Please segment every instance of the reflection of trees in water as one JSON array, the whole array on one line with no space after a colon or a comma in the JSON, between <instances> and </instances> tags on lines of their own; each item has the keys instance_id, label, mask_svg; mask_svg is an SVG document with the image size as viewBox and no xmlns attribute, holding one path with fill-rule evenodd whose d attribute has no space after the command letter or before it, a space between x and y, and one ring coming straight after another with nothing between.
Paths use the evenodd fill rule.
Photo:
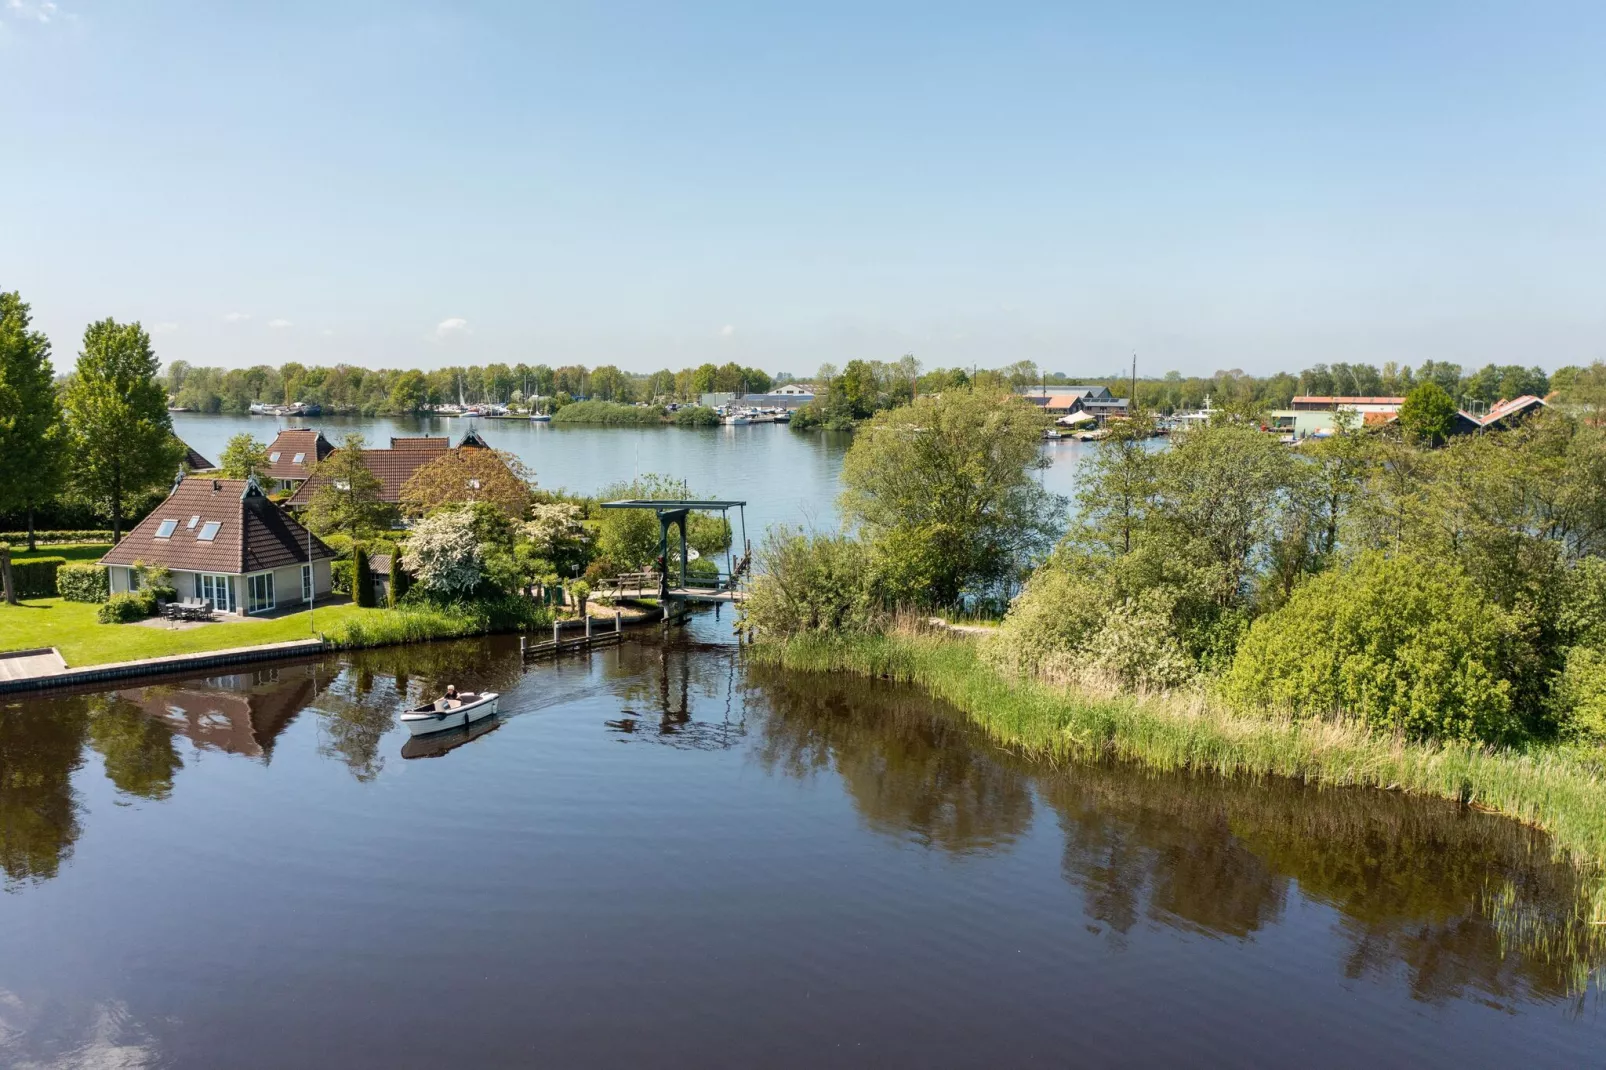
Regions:
<instances>
[{"instance_id":1,"label":"reflection of trees in water","mask_svg":"<svg viewBox=\"0 0 1606 1070\"><path fill-rule=\"evenodd\" d=\"M102 757L106 775L121 792L160 802L171 795L176 772L184 766L175 744L173 730L167 725L149 717L137 705L114 695L97 695L89 698L88 705L91 711L89 737L92 746Z\"/></svg>"},{"instance_id":2,"label":"reflection of trees in water","mask_svg":"<svg viewBox=\"0 0 1606 1070\"><path fill-rule=\"evenodd\" d=\"M1550 862L1545 837L1516 823L1431 800L1359 789L1319 791L1279 780L1249 785L1212 776L1148 775L1116 764L1080 765L1042 778L1040 792L1057 813L1066 836L1064 866L1067 879L1085 890L1087 913L1123 933L1140 917L1225 935L1247 937L1278 918L1291 881L1307 897L1329 905L1340 915L1338 930L1351 944L1344 968L1350 977L1403 969L1415 998L1436 1002L1473 992L1502 1001L1530 993L1553 999L1579 993L1579 957L1517 952L1504 941L1490 909L1490 889L1509 880L1526 906L1566 924L1579 899L1578 875L1569 867Z\"/></svg>"},{"instance_id":3,"label":"reflection of trees in water","mask_svg":"<svg viewBox=\"0 0 1606 1070\"><path fill-rule=\"evenodd\" d=\"M0 705L0 871L4 872L6 886L41 882L54 877L80 834L79 806L72 784L72 775L83 764L83 745L89 722L80 702L30 700Z\"/></svg>"},{"instance_id":4,"label":"reflection of trees in water","mask_svg":"<svg viewBox=\"0 0 1606 1070\"><path fill-rule=\"evenodd\" d=\"M767 770L805 779L823 770L836 771L860 814L872 828L955 853L983 850L1012 842L1030 826L1032 806L1028 777L1013 763L999 761L980 746L973 731L957 719L935 716L930 700L910 690L859 680L848 681L755 668L747 672L755 707L762 712L756 758Z\"/></svg>"}]
</instances>

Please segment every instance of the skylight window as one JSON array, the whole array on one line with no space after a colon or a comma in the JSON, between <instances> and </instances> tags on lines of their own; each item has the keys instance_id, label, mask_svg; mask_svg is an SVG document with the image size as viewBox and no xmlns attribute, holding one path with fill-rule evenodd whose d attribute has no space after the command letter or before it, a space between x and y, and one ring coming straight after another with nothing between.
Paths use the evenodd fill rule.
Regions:
<instances>
[{"instance_id":1,"label":"skylight window","mask_svg":"<svg viewBox=\"0 0 1606 1070\"><path fill-rule=\"evenodd\" d=\"M221 527L221 522L206 522L202 527L197 537L198 541L214 541L219 532Z\"/></svg>"},{"instance_id":2,"label":"skylight window","mask_svg":"<svg viewBox=\"0 0 1606 1070\"><path fill-rule=\"evenodd\" d=\"M193 515L189 520L186 526L188 529L193 530L200 520L199 515Z\"/></svg>"},{"instance_id":3,"label":"skylight window","mask_svg":"<svg viewBox=\"0 0 1606 1070\"><path fill-rule=\"evenodd\" d=\"M293 457L293 463L298 464L304 463L305 453L296 453Z\"/></svg>"},{"instance_id":4,"label":"skylight window","mask_svg":"<svg viewBox=\"0 0 1606 1070\"><path fill-rule=\"evenodd\" d=\"M280 459L282 453L276 451L269 454L270 463L276 464Z\"/></svg>"},{"instance_id":5,"label":"skylight window","mask_svg":"<svg viewBox=\"0 0 1606 1070\"><path fill-rule=\"evenodd\" d=\"M173 519L166 519L161 522L156 532L154 537L158 539L169 539L177 527L178 521Z\"/></svg>"}]
</instances>

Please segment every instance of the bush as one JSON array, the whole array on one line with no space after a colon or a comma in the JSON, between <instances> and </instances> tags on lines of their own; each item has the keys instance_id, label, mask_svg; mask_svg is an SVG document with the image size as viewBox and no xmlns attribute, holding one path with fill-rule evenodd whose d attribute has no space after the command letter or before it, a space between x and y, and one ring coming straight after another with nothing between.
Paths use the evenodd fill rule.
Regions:
<instances>
[{"instance_id":1,"label":"bush","mask_svg":"<svg viewBox=\"0 0 1606 1070\"><path fill-rule=\"evenodd\" d=\"M1567 654L1565 666L1554 683L1551 694L1552 712L1563 738L1594 743L1606 743L1606 652L1597 647L1582 645L1571 648Z\"/></svg>"},{"instance_id":2,"label":"bush","mask_svg":"<svg viewBox=\"0 0 1606 1070\"><path fill-rule=\"evenodd\" d=\"M741 607L742 620L768 637L782 638L809 632L839 633L871 631L882 623L881 605L874 588L867 551L861 543L846 536L808 533L778 525L767 533L758 551L757 569L749 599Z\"/></svg>"},{"instance_id":3,"label":"bush","mask_svg":"<svg viewBox=\"0 0 1606 1070\"><path fill-rule=\"evenodd\" d=\"M583 580L573 582L569 586L569 591L578 612L584 615L586 609L586 605L591 593L591 585Z\"/></svg>"},{"instance_id":4,"label":"bush","mask_svg":"<svg viewBox=\"0 0 1606 1070\"><path fill-rule=\"evenodd\" d=\"M683 427L716 426L720 424L720 417L713 409L698 405L690 405L679 408L673 415L672 420L675 425Z\"/></svg>"},{"instance_id":5,"label":"bush","mask_svg":"<svg viewBox=\"0 0 1606 1070\"><path fill-rule=\"evenodd\" d=\"M598 424L618 426L655 426L663 424L666 410L660 406L638 406L598 400L589 400L563 406L553 417L553 424Z\"/></svg>"},{"instance_id":6,"label":"bush","mask_svg":"<svg viewBox=\"0 0 1606 1070\"><path fill-rule=\"evenodd\" d=\"M1408 737L1493 742L1509 741L1520 734L1521 725L1513 712L1507 669L1515 650L1516 630L1508 614L1485 598L1473 582L1450 562L1370 552L1341 568L1317 575L1298 587L1284 607L1255 621L1244 638L1222 687L1227 698L1243 706L1282 709L1305 715L1360 717L1370 727L1400 732Z\"/></svg>"},{"instance_id":7,"label":"bush","mask_svg":"<svg viewBox=\"0 0 1606 1070\"><path fill-rule=\"evenodd\" d=\"M70 530L35 530L35 544L72 543L109 543L111 539L110 529L72 529ZM27 546L27 531L0 532L0 542L8 542L18 547Z\"/></svg>"},{"instance_id":8,"label":"bush","mask_svg":"<svg viewBox=\"0 0 1606 1070\"><path fill-rule=\"evenodd\" d=\"M352 589L354 562L348 559L340 559L331 562L331 588L335 593L350 594Z\"/></svg>"},{"instance_id":9,"label":"bush","mask_svg":"<svg viewBox=\"0 0 1606 1070\"><path fill-rule=\"evenodd\" d=\"M100 623L128 623L144 619L154 614L156 610L156 599L149 589L131 593L122 593L111 595L107 601L101 605L97 613L97 618Z\"/></svg>"},{"instance_id":10,"label":"bush","mask_svg":"<svg viewBox=\"0 0 1606 1070\"><path fill-rule=\"evenodd\" d=\"M400 600L407 592L407 576L402 566L402 550L398 547L391 552L387 599L390 608L395 608Z\"/></svg>"},{"instance_id":11,"label":"bush","mask_svg":"<svg viewBox=\"0 0 1606 1070\"><path fill-rule=\"evenodd\" d=\"M109 573L106 567L88 563L66 563L56 570L56 591L64 600L85 603L104 603L109 595Z\"/></svg>"},{"instance_id":12,"label":"bush","mask_svg":"<svg viewBox=\"0 0 1606 1070\"><path fill-rule=\"evenodd\" d=\"M67 563L64 557L43 557L20 562L13 561L11 566L13 582L16 586L18 598L49 597L57 593L57 575L60 568ZM98 572L105 573L104 568L97 568Z\"/></svg>"}]
</instances>

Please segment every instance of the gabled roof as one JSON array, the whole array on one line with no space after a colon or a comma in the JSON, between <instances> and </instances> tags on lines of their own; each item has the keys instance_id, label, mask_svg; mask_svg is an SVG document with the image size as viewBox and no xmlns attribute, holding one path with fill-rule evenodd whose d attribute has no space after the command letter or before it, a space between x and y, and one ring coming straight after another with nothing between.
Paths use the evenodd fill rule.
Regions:
<instances>
[{"instance_id":1,"label":"gabled roof","mask_svg":"<svg viewBox=\"0 0 1606 1070\"><path fill-rule=\"evenodd\" d=\"M280 431L268 448L269 466L265 474L270 478L281 480L303 480L307 478L313 465L322 460L336 448L318 430L309 428L287 428ZM299 456L301 461L294 460Z\"/></svg>"},{"instance_id":2,"label":"gabled roof","mask_svg":"<svg viewBox=\"0 0 1606 1070\"><path fill-rule=\"evenodd\" d=\"M392 436L389 441L391 450L406 449L418 449L442 451L449 447L449 438L445 436L436 437L430 436L424 436L402 437Z\"/></svg>"},{"instance_id":3,"label":"gabled roof","mask_svg":"<svg viewBox=\"0 0 1606 1070\"><path fill-rule=\"evenodd\" d=\"M1293 397L1291 404L1316 404L1337 406L1346 405L1403 405L1405 399L1401 397L1387 396L1344 396L1303 395Z\"/></svg>"},{"instance_id":4,"label":"gabled roof","mask_svg":"<svg viewBox=\"0 0 1606 1070\"><path fill-rule=\"evenodd\" d=\"M185 453L184 464L189 471L193 472L214 470L218 467L205 458L181 439L179 444L184 447Z\"/></svg>"},{"instance_id":5,"label":"gabled roof","mask_svg":"<svg viewBox=\"0 0 1606 1070\"><path fill-rule=\"evenodd\" d=\"M266 496L255 480L214 479L203 477L180 477L169 497L99 561L108 565L132 565L138 562L174 569L232 574L250 573L307 562L310 536L311 560L332 559L337 555ZM166 538L156 537L166 521L175 522ZM214 523L218 525L213 539L203 540L200 536Z\"/></svg>"},{"instance_id":6,"label":"gabled roof","mask_svg":"<svg viewBox=\"0 0 1606 1070\"><path fill-rule=\"evenodd\" d=\"M1524 395L1510 400L1502 399L1493 406L1480 422L1483 426L1487 427L1500 421L1544 407L1546 403L1539 397L1532 395Z\"/></svg>"},{"instance_id":7,"label":"gabled roof","mask_svg":"<svg viewBox=\"0 0 1606 1070\"><path fill-rule=\"evenodd\" d=\"M389 504L398 504L402 487L417 470L449 452L445 448L437 449L408 448L404 449L366 449L362 451L365 465L381 483L380 499ZM309 504L317 490L326 482L327 477L314 475L301 484L285 502L288 507L303 507Z\"/></svg>"},{"instance_id":8,"label":"gabled roof","mask_svg":"<svg viewBox=\"0 0 1606 1070\"><path fill-rule=\"evenodd\" d=\"M1066 395L1090 398L1108 398L1112 394L1108 387L1096 385L1047 385L1021 388L1018 392L1026 396L1046 397L1060 395Z\"/></svg>"},{"instance_id":9,"label":"gabled roof","mask_svg":"<svg viewBox=\"0 0 1606 1070\"><path fill-rule=\"evenodd\" d=\"M459 448L469 448L490 449L489 445L478 432L477 430L470 428L465 434L459 444Z\"/></svg>"}]
</instances>

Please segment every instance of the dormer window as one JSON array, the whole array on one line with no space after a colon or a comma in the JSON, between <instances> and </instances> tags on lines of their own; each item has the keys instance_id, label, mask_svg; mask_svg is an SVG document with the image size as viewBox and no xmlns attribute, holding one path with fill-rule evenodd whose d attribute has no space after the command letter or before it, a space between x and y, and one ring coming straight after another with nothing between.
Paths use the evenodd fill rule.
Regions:
<instances>
[{"instance_id":1,"label":"dormer window","mask_svg":"<svg viewBox=\"0 0 1606 1070\"><path fill-rule=\"evenodd\" d=\"M161 522L157 529L154 537L158 539L169 539L177 528L178 521L173 519L166 519Z\"/></svg>"},{"instance_id":2,"label":"dormer window","mask_svg":"<svg viewBox=\"0 0 1606 1070\"><path fill-rule=\"evenodd\" d=\"M293 463L299 465L304 463L305 453L295 453L292 459Z\"/></svg>"},{"instance_id":3,"label":"dormer window","mask_svg":"<svg viewBox=\"0 0 1606 1070\"><path fill-rule=\"evenodd\" d=\"M276 451L269 454L269 459L270 463L275 464L279 462L281 456L280 452Z\"/></svg>"},{"instance_id":4,"label":"dormer window","mask_svg":"<svg viewBox=\"0 0 1606 1070\"><path fill-rule=\"evenodd\" d=\"M214 541L221 528L221 522L214 522L206 522L202 527L197 537L198 541Z\"/></svg>"}]
</instances>

